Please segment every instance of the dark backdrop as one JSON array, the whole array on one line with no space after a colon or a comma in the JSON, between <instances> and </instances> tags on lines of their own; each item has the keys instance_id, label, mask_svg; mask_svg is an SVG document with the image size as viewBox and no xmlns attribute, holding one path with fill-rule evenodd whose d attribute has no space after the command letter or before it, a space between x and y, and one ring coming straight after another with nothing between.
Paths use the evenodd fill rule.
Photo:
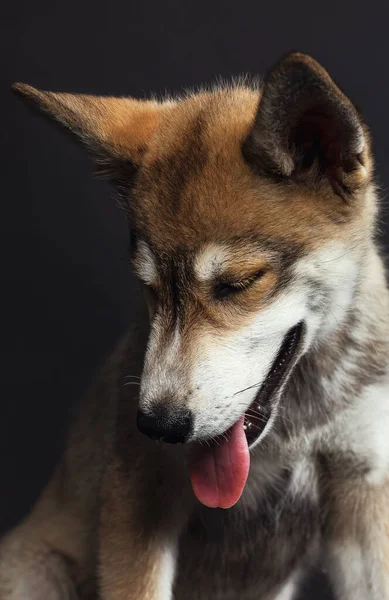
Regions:
<instances>
[{"instance_id":1,"label":"dark backdrop","mask_svg":"<svg viewBox=\"0 0 389 600\"><path fill-rule=\"evenodd\" d=\"M389 180L388 106L389 2L348 0L324 2L217 1L201 2L154 0L66 0L25 1L3 4L0 37L2 136L1 176L2 308L1 348L0 475L0 531L6 530L26 513L50 475L61 451L72 405L76 404L101 362L129 321L136 287L126 261L127 229L105 183L93 180L91 167L83 152L47 124L29 113L7 90L12 81L21 80L42 88L63 91L142 96L154 92L173 91L244 72L263 73L279 56L292 49L306 51L320 60L360 108L374 135L379 181L384 199ZM388 230L383 215L382 232Z\"/></svg>"}]
</instances>

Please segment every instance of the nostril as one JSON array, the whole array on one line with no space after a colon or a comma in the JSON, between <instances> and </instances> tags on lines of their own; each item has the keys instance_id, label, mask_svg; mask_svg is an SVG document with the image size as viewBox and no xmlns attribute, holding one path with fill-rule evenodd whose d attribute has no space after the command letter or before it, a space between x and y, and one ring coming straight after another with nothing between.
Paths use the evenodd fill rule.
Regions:
<instances>
[{"instance_id":1,"label":"nostril","mask_svg":"<svg viewBox=\"0 0 389 600\"><path fill-rule=\"evenodd\" d=\"M172 444L184 443L188 440L192 427L192 415L190 411L184 409L156 407L150 412L146 412L139 410L137 416L137 426L139 430L150 438Z\"/></svg>"}]
</instances>

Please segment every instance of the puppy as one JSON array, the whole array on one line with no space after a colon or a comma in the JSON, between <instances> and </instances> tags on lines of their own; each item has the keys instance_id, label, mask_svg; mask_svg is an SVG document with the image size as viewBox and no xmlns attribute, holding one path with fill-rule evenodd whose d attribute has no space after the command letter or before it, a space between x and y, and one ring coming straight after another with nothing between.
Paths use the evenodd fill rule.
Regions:
<instances>
[{"instance_id":1,"label":"puppy","mask_svg":"<svg viewBox=\"0 0 389 600\"><path fill-rule=\"evenodd\" d=\"M148 312L139 310L132 330L126 335L82 403L62 461L32 513L0 544L0 600L62 600L100 597L111 600L292 600L308 567L321 559L326 566L338 600L389 600L389 319L388 292L382 260L375 240L377 208L369 134L357 110L320 65L309 56L294 53L281 60L260 85L236 84L161 102L38 91L23 83L13 89L74 133L115 187L131 233L131 261L145 293Z\"/></svg>"}]
</instances>

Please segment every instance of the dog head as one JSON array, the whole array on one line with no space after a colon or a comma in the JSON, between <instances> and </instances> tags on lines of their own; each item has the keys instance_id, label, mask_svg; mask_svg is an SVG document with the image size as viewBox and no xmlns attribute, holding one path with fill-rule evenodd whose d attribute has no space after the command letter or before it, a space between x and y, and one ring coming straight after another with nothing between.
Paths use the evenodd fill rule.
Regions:
<instances>
[{"instance_id":1,"label":"dog head","mask_svg":"<svg viewBox=\"0 0 389 600\"><path fill-rule=\"evenodd\" d=\"M376 211L368 133L356 110L319 64L304 54L291 54L274 67L261 86L234 85L161 102L44 92L19 83L13 88L78 135L117 189L131 227L131 261L145 290L151 322L140 395L140 426L151 435L170 441L205 440L223 434L245 414L247 438L253 447L269 429L285 384L300 356L332 334L347 314L356 287L360 260L369 247Z\"/></svg>"}]
</instances>

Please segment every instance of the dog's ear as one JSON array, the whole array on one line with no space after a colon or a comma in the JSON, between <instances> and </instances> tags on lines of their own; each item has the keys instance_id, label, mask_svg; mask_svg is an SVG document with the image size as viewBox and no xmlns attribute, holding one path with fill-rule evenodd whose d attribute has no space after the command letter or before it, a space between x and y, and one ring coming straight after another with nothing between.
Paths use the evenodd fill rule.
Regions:
<instances>
[{"instance_id":1,"label":"dog's ear","mask_svg":"<svg viewBox=\"0 0 389 600\"><path fill-rule=\"evenodd\" d=\"M317 186L328 181L336 193L344 198L355 191L369 180L371 166L368 135L355 107L336 85L322 66L309 56L299 53L292 53L280 62L269 74L265 80L253 126L243 145L243 155L250 165L259 173L280 181L296 181L308 186Z\"/></svg>"},{"instance_id":2,"label":"dog's ear","mask_svg":"<svg viewBox=\"0 0 389 600\"><path fill-rule=\"evenodd\" d=\"M99 168L113 179L120 176L119 171L126 168L129 174L140 165L149 140L158 126L162 112L162 105L155 101L141 101L130 98L103 97L79 94L59 93L39 90L23 83L15 83L12 87L13 91L50 116L56 121L71 131L90 151L96 160Z\"/></svg>"}]
</instances>

